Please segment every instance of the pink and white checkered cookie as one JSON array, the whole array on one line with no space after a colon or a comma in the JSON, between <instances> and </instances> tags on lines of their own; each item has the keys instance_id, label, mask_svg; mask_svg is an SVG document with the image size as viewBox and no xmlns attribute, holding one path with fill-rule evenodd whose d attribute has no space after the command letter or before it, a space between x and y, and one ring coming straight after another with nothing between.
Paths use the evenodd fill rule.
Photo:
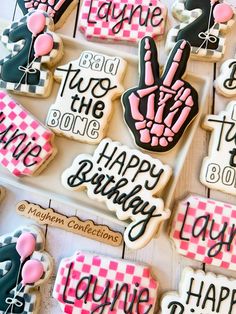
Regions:
<instances>
[{"instance_id":1,"label":"pink and white checkered cookie","mask_svg":"<svg viewBox=\"0 0 236 314\"><path fill-rule=\"evenodd\" d=\"M174 219L170 236L174 242L177 252L186 257L211 265L227 269L236 270L236 206L231 204L221 202L195 195L191 195L179 202L176 209L176 215Z\"/></svg>"},{"instance_id":2,"label":"pink and white checkered cookie","mask_svg":"<svg viewBox=\"0 0 236 314\"><path fill-rule=\"evenodd\" d=\"M118 314L129 313L143 314L146 313L153 314L157 296L158 283L153 278L148 267L121 260L116 259L84 252L78 252L73 256L62 260L60 264L53 292L53 296L59 303L63 313L72 314L103 314L114 313Z\"/></svg>"},{"instance_id":3,"label":"pink and white checkered cookie","mask_svg":"<svg viewBox=\"0 0 236 314\"><path fill-rule=\"evenodd\" d=\"M154 0L150 1L144 0L116 0L112 1L98 0L84 0L81 9L79 20L79 28L85 35L89 39L94 38L116 41L127 41L137 43L145 36L150 36L154 38L164 35L165 31L165 25L167 17L167 7L159 0Z\"/></svg>"},{"instance_id":4,"label":"pink and white checkered cookie","mask_svg":"<svg viewBox=\"0 0 236 314\"><path fill-rule=\"evenodd\" d=\"M42 165L49 161L55 155L56 151L53 145L54 133L47 129L22 107L13 100L9 95L2 91L0 93L0 162L3 167L7 168L10 172L16 176L24 176L22 175L30 176L38 172Z\"/></svg>"}]
</instances>

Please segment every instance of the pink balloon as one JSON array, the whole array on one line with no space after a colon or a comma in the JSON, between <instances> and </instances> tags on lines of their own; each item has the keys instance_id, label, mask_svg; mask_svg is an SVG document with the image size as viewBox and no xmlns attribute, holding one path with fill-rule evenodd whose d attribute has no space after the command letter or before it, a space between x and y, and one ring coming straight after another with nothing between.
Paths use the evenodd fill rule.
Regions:
<instances>
[{"instance_id":1,"label":"pink balloon","mask_svg":"<svg viewBox=\"0 0 236 314\"><path fill-rule=\"evenodd\" d=\"M20 237L18 239L16 245L16 249L18 253L21 257L21 262L22 262L33 253L35 249L36 243L35 236L34 238L33 234L26 232L27 233L22 233Z\"/></svg>"},{"instance_id":2,"label":"pink balloon","mask_svg":"<svg viewBox=\"0 0 236 314\"><path fill-rule=\"evenodd\" d=\"M32 284L37 282L38 281L42 278L44 272L44 268L42 263L40 261L36 260L28 260L24 265L22 269L22 285L24 286L28 284Z\"/></svg>"},{"instance_id":3,"label":"pink balloon","mask_svg":"<svg viewBox=\"0 0 236 314\"><path fill-rule=\"evenodd\" d=\"M43 13L36 12L34 13L28 17L27 21L27 25L28 29L32 32L33 36L36 36L43 31L46 24L46 18Z\"/></svg>"},{"instance_id":4,"label":"pink balloon","mask_svg":"<svg viewBox=\"0 0 236 314\"><path fill-rule=\"evenodd\" d=\"M225 23L232 19L234 14L232 7L228 4L224 3L219 3L221 4L216 5L214 9L213 14L216 23Z\"/></svg>"},{"instance_id":5,"label":"pink balloon","mask_svg":"<svg viewBox=\"0 0 236 314\"><path fill-rule=\"evenodd\" d=\"M38 57L43 56L48 54L52 51L54 43L53 41L53 37L50 35L46 33L44 34L42 34L37 37L34 44L35 57Z\"/></svg>"}]
</instances>

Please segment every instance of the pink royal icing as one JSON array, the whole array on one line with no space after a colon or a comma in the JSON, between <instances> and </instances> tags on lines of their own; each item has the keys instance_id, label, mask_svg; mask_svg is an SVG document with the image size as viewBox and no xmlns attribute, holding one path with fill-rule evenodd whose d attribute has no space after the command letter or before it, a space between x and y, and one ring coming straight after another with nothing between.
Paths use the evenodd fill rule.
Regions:
<instances>
[{"instance_id":1,"label":"pink royal icing","mask_svg":"<svg viewBox=\"0 0 236 314\"><path fill-rule=\"evenodd\" d=\"M176 215L172 225L171 237L175 244L177 252L189 258L211 265L221 267L227 269L236 270L236 206L228 203L221 202L195 195L191 195L178 203Z\"/></svg>"},{"instance_id":2,"label":"pink royal icing","mask_svg":"<svg viewBox=\"0 0 236 314\"><path fill-rule=\"evenodd\" d=\"M157 295L158 283L151 277L150 269L146 266L139 265L129 262L103 256L93 255L89 253L78 252L73 257L63 259L60 264L53 293L53 296L59 303L63 313L112 313L121 314L125 313L150 314L154 313L154 309Z\"/></svg>"},{"instance_id":3,"label":"pink royal icing","mask_svg":"<svg viewBox=\"0 0 236 314\"><path fill-rule=\"evenodd\" d=\"M54 149L52 142L55 135L49 130L48 130L29 114L24 108L19 105L4 92L0 92L0 163L12 173L17 176L27 175L28 176L33 175L35 171L37 171L44 162L52 156Z\"/></svg>"},{"instance_id":4,"label":"pink royal icing","mask_svg":"<svg viewBox=\"0 0 236 314\"><path fill-rule=\"evenodd\" d=\"M81 31L85 33L86 37L90 39L94 37L101 39L122 40L133 42L137 42L146 35L153 37L164 35L165 29L165 25L167 14L167 7L159 0L154 0L150 1L144 0L115 0L111 1L99 0L84 0L79 19L79 27Z\"/></svg>"}]
</instances>

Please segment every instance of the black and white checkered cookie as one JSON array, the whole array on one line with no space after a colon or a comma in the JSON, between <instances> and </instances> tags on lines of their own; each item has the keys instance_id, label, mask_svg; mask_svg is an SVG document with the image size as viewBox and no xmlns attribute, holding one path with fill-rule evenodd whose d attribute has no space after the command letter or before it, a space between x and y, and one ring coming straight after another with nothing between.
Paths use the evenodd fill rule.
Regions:
<instances>
[{"instance_id":1,"label":"black and white checkered cookie","mask_svg":"<svg viewBox=\"0 0 236 314\"><path fill-rule=\"evenodd\" d=\"M196 19L200 17L202 13L200 8L192 11L186 10L185 6L186 0L176 0L172 7L172 11L173 15L176 19L180 21L180 24L170 29L167 36L166 44L166 48L169 52L173 48L178 40L177 38L180 30L184 29L186 27L196 20ZM225 52L225 37L224 33L225 33L231 28L234 23L234 19L232 19L226 23L216 24L212 30L211 34L219 39L219 45L217 50L206 49L204 48L199 49L199 47L191 47L191 57L194 59L201 60L216 61L222 58Z\"/></svg>"},{"instance_id":2,"label":"black and white checkered cookie","mask_svg":"<svg viewBox=\"0 0 236 314\"><path fill-rule=\"evenodd\" d=\"M40 300L40 295L37 287L44 283L51 276L53 263L51 258L44 250L45 244L45 240L43 232L38 227L32 226L23 226L18 228L11 233L0 236L0 249L8 245L17 243L17 239L21 236L22 233L27 232L32 233L36 240L36 247L34 252L29 259L38 260L42 262L44 270L44 273L41 279L37 282L31 285L26 285L24 289L19 293L17 298L24 298L24 310L20 314L35 314L38 312ZM12 266L12 262L8 260L4 262L0 262L0 274L0 279L7 274L10 270ZM13 298L15 291L14 289L8 292ZM0 309L0 314L4 314L4 311ZM0 254L0 260L1 261L1 252ZM1 294L1 288L0 290L0 296Z\"/></svg>"},{"instance_id":3,"label":"black and white checkered cookie","mask_svg":"<svg viewBox=\"0 0 236 314\"><path fill-rule=\"evenodd\" d=\"M21 94L25 94L36 97L46 97L50 95L51 88L53 81L53 76L49 69L44 66L48 65L52 66L58 62L62 57L63 45L62 41L59 36L54 33L54 24L52 19L46 12L42 12L46 18L46 24L44 29L44 33L46 32L50 34L53 38L53 48L49 54L38 58L33 62L32 68L40 71L39 84L33 85L26 84L24 80L22 82L19 86L17 86L19 82L14 83L10 82L4 81L1 74L2 72L2 67L4 63L12 58L17 55L20 50L24 48L24 39L17 42L12 42L9 35L13 31L14 31L22 25L27 23L27 17L32 14L36 11L32 11L18 21L11 24L9 28L5 29L2 35L0 35L0 39L7 49L11 51L10 54L0 61L0 87L13 92Z\"/></svg>"}]
</instances>

